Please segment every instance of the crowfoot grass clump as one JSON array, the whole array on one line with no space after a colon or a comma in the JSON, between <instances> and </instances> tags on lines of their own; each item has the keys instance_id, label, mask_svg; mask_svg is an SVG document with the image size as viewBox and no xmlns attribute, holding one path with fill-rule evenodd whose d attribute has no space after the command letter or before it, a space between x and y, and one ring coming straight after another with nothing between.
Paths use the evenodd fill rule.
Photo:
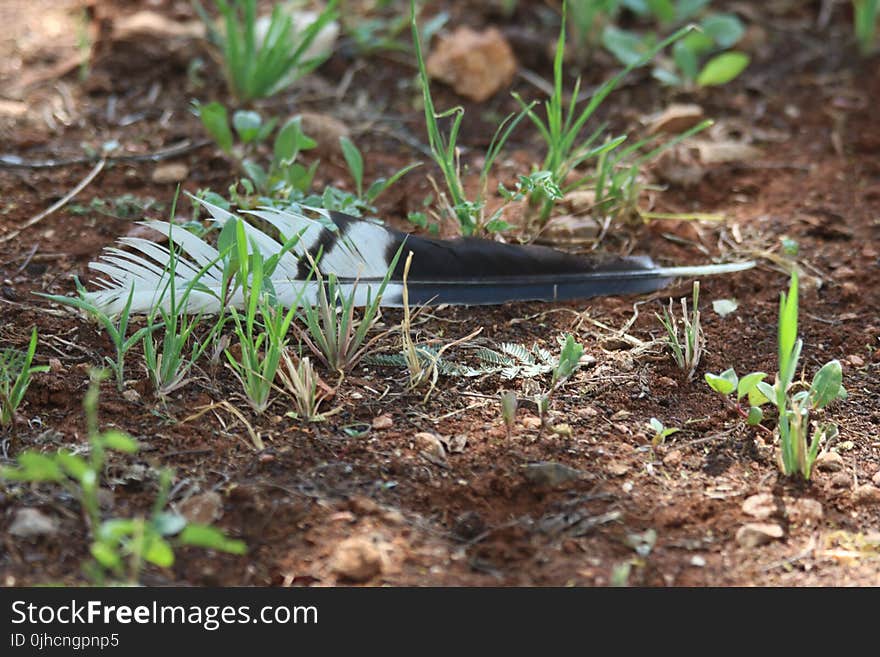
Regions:
<instances>
[{"instance_id":1,"label":"crowfoot grass clump","mask_svg":"<svg viewBox=\"0 0 880 657\"><path fill-rule=\"evenodd\" d=\"M669 307L663 309L663 316L654 314L662 323L667 334L667 344L679 369L684 372L688 381L692 379L700 361L705 340L700 321L700 313L698 308L699 296L699 281L695 281L693 285L691 314L689 314L686 297L680 299L682 310L683 335L679 337L678 323L674 312L672 299L669 300Z\"/></svg>"},{"instance_id":2,"label":"crowfoot grass clump","mask_svg":"<svg viewBox=\"0 0 880 657\"><path fill-rule=\"evenodd\" d=\"M380 307L382 296L396 267L400 254L400 248L392 260L384 277L373 296L372 287L368 288L367 295L360 318L356 319L355 312L358 296L358 282L354 281L350 286L350 290L346 297L336 276L332 274L328 275L326 282L320 273L314 268L317 284L317 303L303 308L301 318L306 327L305 331L295 327L301 339L324 366L335 372L346 373L356 366L370 350L380 336L367 341L367 334L381 316Z\"/></svg>"},{"instance_id":3,"label":"crowfoot grass clump","mask_svg":"<svg viewBox=\"0 0 880 657\"><path fill-rule=\"evenodd\" d=\"M321 380L308 356L294 357L289 349L285 349L282 355L283 365L278 373L284 390L292 400L295 410L288 412L287 416L307 422L321 422L340 409L335 409L328 412L320 412L320 406L326 398L332 395L334 391L326 386Z\"/></svg>"},{"instance_id":4,"label":"crowfoot grass clump","mask_svg":"<svg viewBox=\"0 0 880 657\"><path fill-rule=\"evenodd\" d=\"M230 92L243 103L273 95L313 70L326 60L330 52L319 43L324 33L335 32L332 23L337 16L337 0L330 0L323 11L308 25L300 29L282 3L275 3L268 22L257 15L257 0L214 0L223 20L223 31L218 31L200 3L195 4L207 27L210 40L221 49L225 76Z\"/></svg>"}]
</instances>

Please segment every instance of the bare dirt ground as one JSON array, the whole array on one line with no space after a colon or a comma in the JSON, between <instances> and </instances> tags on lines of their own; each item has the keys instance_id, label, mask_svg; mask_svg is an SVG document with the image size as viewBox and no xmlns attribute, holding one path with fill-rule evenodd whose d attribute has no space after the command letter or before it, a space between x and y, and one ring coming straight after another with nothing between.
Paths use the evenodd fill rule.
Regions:
<instances>
[{"instance_id":1,"label":"bare dirt ground","mask_svg":"<svg viewBox=\"0 0 880 657\"><path fill-rule=\"evenodd\" d=\"M649 254L664 264L697 264L720 254L749 254L761 260L757 270L700 281L707 352L693 382L684 381L665 350L655 311L691 290L689 280L652 297L429 310L417 328L423 340L451 341L483 327L477 343L517 342L556 349L557 334L572 331L596 362L580 370L553 401L550 429L539 436L534 408L521 404L514 433L507 436L498 405L499 389L516 389L524 399L535 381L442 378L426 403L397 369L365 364L341 383L332 404L343 409L324 423L304 425L287 417L283 399L263 418L247 417L267 445L256 453L241 422L220 408L185 422L196 409L240 396L237 380L225 369L206 370L163 406L145 381L138 349L128 357L132 394L123 397L110 382L101 389L101 426L125 429L145 446L135 459L115 457L108 474L107 515L129 516L149 511L159 466L175 467L174 505L215 492L217 525L250 547L242 558L182 549L173 568L147 570L146 585L346 585L333 561L340 541L356 536L380 558L363 582L374 585L608 585L616 567L630 562L629 584L653 586L800 585L880 585L880 384L878 290L880 187L880 69L877 58L861 60L853 54L847 11L840 4L827 25L816 26L819 3L728 3L746 10L754 28L753 63L744 76L726 87L696 94L663 90L639 74L613 94L601 113L617 129L639 129L637 120L675 101L695 102L736 137L760 149L755 159L710 165L695 186L670 186L653 197L657 212L721 212L724 223L659 223L614 229L600 248ZM6 37L0 42L0 152L27 159L74 158L115 139L130 156L205 137L189 107L191 99L223 98L218 70L193 42L113 37L114 22L144 6L174 19L193 19L187 2L91 3L91 21L78 1L0 2ZM24 347L35 325L41 338L37 361L53 370L35 377L17 423L2 434L4 464L24 449L52 450L85 441L82 400L91 366L99 366L112 345L96 326L31 294L73 292L72 275L88 280L87 264L142 217L165 218L175 186L152 182L158 163L131 158L109 163L73 201L0 246L0 345ZM780 476L770 435L744 425L702 381L704 371L775 369L777 300L789 277L772 259L783 235L798 241L802 268L801 329L807 375L831 358L841 359L849 398L828 410L841 431L832 457L809 484ZM399 137L425 140L411 60L379 54L362 61L343 49L298 89L263 106L282 116L306 109L336 117L350 126L373 176L425 157ZM0 581L5 585L82 582L89 541L77 504L53 486L1 483L0 488ZM66 194L93 169L94 160L47 168L0 167L0 240ZM183 188L225 190L235 177L229 162L209 144L175 158L190 169ZM757 520L741 510L747 497L767 493L775 498L770 521L782 527L782 537L753 548L735 540L740 526ZM508 22L453 1L450 23L497 24L514 36L534 24L538 43L552 44L554 31L533 21L529 2ZM431 189L421 168L383 197L379 210L399 227ZM483 105L466 104L464 143L479 152L492 132L481 119L516 109L503 91ZM30 542L9 535L7 526L22 507L36 507L60 524L58 534ZM525 463L556 461L583 471L582 478L552 487L526 478ZM533 134L523 130L502 170L513 176L544 156ZM330 153L323 158L318 183L349 184L341 158ZM652 450L646 424L652 416L682 430ZM143 211L98 213L92 201L137 197ZM425 454L418 432L435 432L452 446L442 459ZM528 65L547 78L551 64L541 49L531 49ZM711 310L711 300L737 298L737 311L723 319ZM199 87L188 73L190 59L201 54L207 61ZM657 540L645 558L632 547L653 529ZM541 97L535 87L518 77L513 87L528 97ZM437 84L442 108L462 101ZM585 83L594 84L612 69L585 72ZM400 323L401 312L385 311L384 326ZM79 33L94 43L86 61ZM394 332L379 347L400 349ZM463 346L450 355L468 358Z\"/></svg>"}]
</instances>

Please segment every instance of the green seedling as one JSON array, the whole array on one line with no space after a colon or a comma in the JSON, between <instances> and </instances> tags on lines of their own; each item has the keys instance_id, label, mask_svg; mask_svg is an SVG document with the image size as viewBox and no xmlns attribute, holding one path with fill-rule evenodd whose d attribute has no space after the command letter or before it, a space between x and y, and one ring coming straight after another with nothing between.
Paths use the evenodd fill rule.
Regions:
<instances>
[{"instance_id":1,"label":"green seedling","mask_svg":"<svg viewBox=\"0 0 880 657\"><path fill-rule=\"evenodd\" d=\"M788 293L781 293L778 332L778 367L773 386L766 382L767 375L762 372L755 372L739 379L732 368L718 375L706 374L706 382L724 397L736 391L737 407L750 424L758 425L764 416L760 406L769 402L777 411L777 431L780 443L779 467L786 476L801 475L806 481L811 478L813 466L818 455L820 446L836 437L838 431L836 425L830 423L818 424L810 422L810 414L824 408L835 400L847 398L847 393L842 384L842 367L838 360L829 361L818 370L809 386L803 381L795 378L803 345L798 335L798 277L796 269L792 274ZM749 408L747 413L739 407L739 401L748 396Z\"/></svg>"},{"instance_id":2,"label":"green seedling","mask_svg":"<svg viewBox=\"0 0 880 657\"><path fill-rule=\"evenodd\" d=\"M93 374L84 402L89 445L88 456L62 449L51 455L29 450L17 455L17 465L0 467L0 479L30 483L47 482L58 484L79 502L91 537L90 551L94 561L86 566L86 572L95 584L105 585L110 574L110 581L137 584L145 564L168 567L174 563L174 546L197 546L238 554L246 552L244 543L227 537L215 527L190 523L181 515L165 510L174 473L164 468L159 475L159 490L148 517L102 519L100 502L101 481L106 468L109 451L133 456L139 449L139 443L119 430L99 431L97 413L100 380L106 375L100 372Z\"/></svg>"},{"instance_id":3,"label":"green seedling","mask_svg":"<svg viewBox=\"0 0 880 657\"><path fill-rule=\"evenodd\" d=\"M500 400L502 416L507 433L508 440L512 435L515 424L516 413L518 404L518 398L516 392L507 390L500 393Z\"/></svg>"},{"instance_id":4,"label":"green seedling","mask_svg":"<svg viewBox=\"0 0 880 657\"><path fill-rule=\"evenodd\" d=\"M609 137L605 135L605 126L601 125L585 138L581 135L587 123L602 103L631 70L652 60L661 50L690 34L689 26L680 29L631 62L619 73L601 85L582 109L576 108L580 92L579 77L570 95L571 100L566 102L563 79L566 37L567 1L563 7L562 25L557 42L553 68L554 73L553 90L549 99L545 101L543 117L518 96L514 94L545 142L548 151L540 170L549 172L549 179L561 193L556 197L549 195L540 186L528 195L529 203L541 226L550 218L556 199L564 194L580 188L592 188L596 195L595 214L606 216L623 214L625 208L631 208L639 193L639 169L643 163L656 157L662 152L709 125L707 121L643 155L635 154L654 140L646 139L625 148L621 148L627 136ZM595 170L571 182L570 177L572 172L591 163L595 165Z\"/></svg>"},{"instance_id":5,"label":"green seedling","mask_svg":"<svg viewBox=\"0 0 880 657\"><path fill-rule=\"evenodd\" d=\"M343 293L343 287L334 274L329 274L326 281L316 269L317 293L317 304L303 308L302 317L306 330L296 329L303 342L326 368L342 374L350 371L371 349L379 337L367 341L367 335L380 316L381 299L395 269L401 252L400 248L395 255L382 281L363 282L353 281L348 285L349 291L347 295ZM355 319L355 309L358 296L358 285L370 283L361 317Z\"/></svg>"},{"instance_id":6,"label":"green seedling","mask_svg":"<svg viewBox=\"0 0 880 657\"><path fill-rule=\"evenodd\" d=\"M652 417L647 424L652 433L652 446L656 447L664 442L667 437L680 431L680 428L672 427L665 427L663 423L656 418Z\"/></svg>"},{"instance_id":7,"label":"green seedling","mask_svg":"<svg viewBox=\"0 0 880 657\"><path fill-rule=\"evenodd\" d=\"M209 39L221 50L226 81L230 91L243 103L273 95L316 68L326 59L329 52L308 57L310 49L319 35L337 16L337 0L330 0L315 21L300 31L296 29L291 16L279 2L275 4L266 29L257 14L257 0L214 0L223 20L224 30L218 31L198 0L193 3L208 28Z\"/></svg>"},{"instance_id":8,"label":"green seedling","mask_svg":"<svg viewBox=\"0 0 880 657\"><path fill-rule=\"evenodd\" d=\"M512 133L533 106L524 104L524 109L518 113L507 116L498 126L489 145L480 174L479 190L475 199L467 198L461 173L460 156L457 140L464 114L463 108L459 106L441 113L436 111L430 89L430 81L426 68L416 16L415 1L410 0L410 19L424 107L426 126L433 159L442 172L447 195L444 214L454 217L460 225L462 233L466 236L478 235L483 232L501 232L510 226L502 220L504 207L512 201L512 197L491 215L486 217L486 200L489 174L497 158ZM439 120L451 118L451 124L448 134L444 134L439 125Z\"/></svg>"},{"instance_id":9,"label":"green seedling","mask_svg":"<svg viewBox=\"0 0 880 657\"><path fill-rule=\"evenodd\" d=\"M665 84L688 87L704 87L722 85L732 81L748 66L750 59L747 54L730 50L744 36L745 28L737 15L704 11L709 2L705 0L662 0L655 2L627 2L628 7L641 17L655 22L662 33L694 20L698 29L675 43L671 60L661 60L653 70L654 77ZM602 43L621 63L643 65L648 62L640 61L644 54L652 49L659 38L654 31L640 32L622 29L614 25L607 25L602 34Z\"/></svg>"},{"instance_id":10,"label":"green seedling","mask_svg":"<svg viewBox=\"0 0 880 657\"><path fill-rule=\"evenodd\" d=\"M870 54L876 49L876 42L878 18L880 15L880 0L852 0L853 8L854 31L860 52L864 57Z\"/></svg>"},{"instance_id":11,"label":"green seedling","mask_svg":"<svg viewBox=\"0 0 880 657\"><path fill-rule=\"evenodd\" d=\"M115 358L105 357L106 362L114 373L117 389L121 391L125 389L125 357L130 349L162 326L156 323L139 328L129 336L128 334L130 315L134 292L134 285L130 289L126 303L118 317L114 318L110 316L97 306L90 298L86 290L76 276L74 280L78 297L70 297L37 293L38 295L57 303L74 307L84 312L101 326L105 330L115 349Z\"/></svg>"},{"instance_id":12,"label":"green seedling","mask_svg":"<svg viewBox=\"0 0 880 657\"><path fill-rule=\"evenodd\" d=\"M20 405L29 386L33 375L49 371L47 366L32 366L38 341L37 329L33 327L27 351L23 353L17 350L11 349L0 350L0 426L8 426L13 420L16 410Z\"/></svg>"},{"instance_id":13,"label":"green seedling","mask_svg":"<svg viewBox=\"0 0 880 657\"><path fill-rule=\"evenodd\" d=\"M561 350L558 362L553 371L549 388L537 395L535 400L537 405L541 424L539 433L542 433L545 427L550 404L551 397L577 370L580 366L580 361L584 353L583 345L577 342L571 334L565 334L560 337Z\"/></svg>"},{"instance_id":14,"label":"green seedling","mask_svg":"<svg viewBox=\"0 0 880 657\"><path fill-rule=\"evenodd\" d=\"M301 116L293 117L282 125L275 135L271 150L272 155L267 167L258 162L257 158L261 151L259 147L271 137L278 123L276 118L264 120L258 112L240 110L233 113L231 121L226 107L216 101L204 105L196 104L193 109L200 118L205 129L221 149L235 161L244 177L230 189L230 195L241 205L248 207L255 204L248 200L257 195L261 204L270 204L276 199L296 201L303 198L310 190L319 161L315 161L308 167L297 161L301 153L316 147L317 143L303 132ZM246 196L240 198L237 189L240 183Z\"/></svg>"},{"instance_id":15,"label":"green seedling","mask_svg":"<svg viewBox=\"0 0 880 657\"><path fill-rule=\"evenodd\" d=\"M412 163L400 169L387 178L376 179L365 191L364 186L364 163L362 153L349 138L343 136L338 140L350 173L356 185L357 199L368 211L375 212L373 205L379 196L412 170L421 165L421 163Z\"/></svg>"}]
</instances>

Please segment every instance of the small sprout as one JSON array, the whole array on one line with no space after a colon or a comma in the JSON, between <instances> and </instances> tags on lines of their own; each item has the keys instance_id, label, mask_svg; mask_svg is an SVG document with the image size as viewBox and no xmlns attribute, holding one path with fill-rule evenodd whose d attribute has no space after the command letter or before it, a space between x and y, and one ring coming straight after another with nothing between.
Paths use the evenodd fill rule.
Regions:
<instances>
[{"instance_id":1,"label":"small sprout","mask_svg":"<svg viewBox=\"0 0 880 657\"><path fill-rule=\"evenodd\" d=\"M797 256L799 250L799 246L797 241L793 239L785 237L787 238L782 238L781 243L782 249L784 254L792 257Z\"/></svg>"},{"instance_id":2,"label":"small sprout","mask_svg":"<svg viewBox=\"0 0 880 657\"><path fill-rule=\"evenodd\" d=\"M27 351L22 353L12 349L0 350L0 426L6 426L12 422L15 412L21 403L30 384L33 374L46 372L50 369L46 366L31 366L36 351L38 336L35 326L32 331Z\"/></svg>"},{"instance_id":3,"label":"small sprout","mask_svg":"<svg viewBox=\"0 0 880 657\"><path fill-rule=\"evenodd\" d=\"M517 394L513 391L503 391L500 396L501 407L503 420L505 424L507 432L507 438L511 437L515 424L515 419L518 403L518 399Z\"/></svg>"},{"instance_id":4,"label":"small sprout","mask_svg":"<svg viewBox=\"0 0 880 657\"><path fill-rule=\"evenodd\" d=\"M107 465L108 450L135 455L141 447L134 439L118 430L99 431L97 413L99 386L106 375L103 371L92 373L90 386L85 396L84 403L89 446L88 456L84 457L62 449L53 454L25 451L18 455L17 465L0 467L0 480L31 482L55 482L64 488L81 505L91 539L90 552L94 561L85 565L86 572L96 585L120 581L130 584L139 584L142 570L149 563L165 569L175 564L175 546L192 545L241 555L247 549L242 541L228 538L217 528L189 523L184 517L166 508L173 481L173 472L166 468L159 472L158 492L149 517L103 519L100 498L102 477Z\"/></svg>"},{"instance_id":5,"label":"small sprout","mask_svg":"<svg viewBox=\"0 0 880 657\"><path fill-rule=\"evenodd\" d=\"M655 447L665 442L665 439L669 436L680 431L680 428L672 427L666 428L661 421L656 418L652 417L647 424L653 433L652 444Z\"/></svg>"}]
</instances>

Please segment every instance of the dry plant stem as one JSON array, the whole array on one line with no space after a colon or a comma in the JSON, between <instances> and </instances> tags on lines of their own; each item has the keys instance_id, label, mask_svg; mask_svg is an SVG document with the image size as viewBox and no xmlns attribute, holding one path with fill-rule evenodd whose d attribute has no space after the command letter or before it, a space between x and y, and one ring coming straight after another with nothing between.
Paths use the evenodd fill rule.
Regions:
<instances>
[{"instance_id":1,"label":"dry plant stem","mask_svg":"<svg viewBox=\"0 0 880 657\"><path fill-rule=\"evenodd\" d=\"M199 418L206 413L220 408L227 411L242 422L249 434L254 447L258 452L266 448L260 436L253 428L242 413L237 408L227 401L222 402L214 403L198 408L196 413L184 419L180 424L184 424L188 422Z\"/></svg>"},{"instance_id":2,"label":"dry plant stem","mask_svg":"<svg viewBox=\"0 0 880 657\"><path fill-rule=\"evenodd\" d=\"M80 192L94 180L103 169L107 161L106 159L101 159L81 182L63 197L47 209L34 216L23 224L21 227L6 234L0 237L0 243L4 243L16 238L25 230L35 225L56 211L63 207L75 197Z\"/></svg>"}]
</instances>

